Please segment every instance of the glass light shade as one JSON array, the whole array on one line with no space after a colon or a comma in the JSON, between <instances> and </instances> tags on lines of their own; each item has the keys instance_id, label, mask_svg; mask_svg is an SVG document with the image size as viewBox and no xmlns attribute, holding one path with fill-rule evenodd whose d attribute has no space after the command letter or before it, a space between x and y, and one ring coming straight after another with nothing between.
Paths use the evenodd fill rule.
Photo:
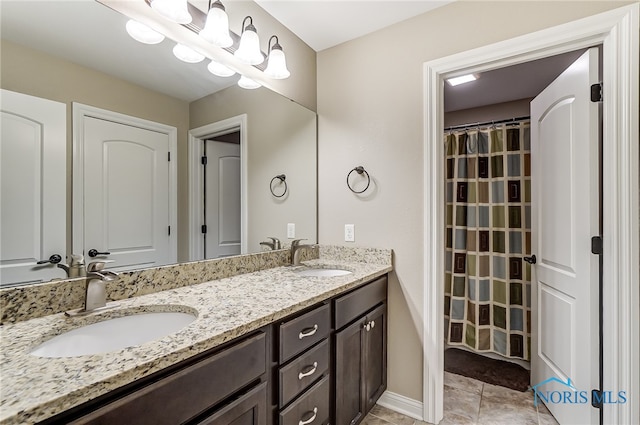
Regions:
<instances>
[{"instance_id":1,"label":"glass light shade","mask_svg":"<svg viewBox=\"0 0 640 425\"><path fill-rule=\"evenodd\" d=\"M238 84L239 86L246 89L256 89L262 86L261 84L243 75L239 78Z\"/></svg>"},{"instance_id":2,"label":"glass light shade","mask_svg":"<svg viewBox=\"0 0 640 425\"><path fill-rule=\"evenodd\" d=\"M256 32L246 28L241 37L239 48L235 51L234 56L240 61L250 65L258 65L264 61L264 57L260 51L259 38Z\"/></svg>"},{"instance_id":3,"label":"glass light shade","mask_svg":"<svg viewBox=\"0 0 640 425\"><path fill-rule=\"evenodd\" d=\"M134 20L129 20L126 24L126 29L129 35L137 41L147 44L157 44L163 41L165 37L161 34L152 29L148 26Z\"/></svg>"},{"instance_id":4,"label":"glass light shade","mask_svg":"<svg viewBox=\"0 0 640 425\"><path fill-rule=\"evenodd\" d=\"M207 15L205 26L200 32L199 35L205 40L222 48L230 47L233 43L233 41L229 33L229 25L228 16L222 8L214 6L212 6Z\"/></svg>"},{"instance_id":5,"label":"glass light shade","mask_svg":"<svg viewBox=\"0 0 640 425\"><path fill-rule=\"evenodd\" d=\"M281 49L273 48L269 54L267 67L264 72L266 76L276 79L285 79L289 77L290 73L286 65L286 61L284 53Z\"/></svg>"},{"instance_id":6,"label":"glass light shade","mask_svg":"<svg viewBox=\"0 0 640 425\"><path fill-rule=\"evenodd\" d=\"M182 44L175 44L177 45L173 48L173 52L176 57L181 60L188 63L196 63L200 62L204 59L204 55L197 52L189 47Z\"/></svg>"},{"instance_id":7,"label":"glass light shade","mask_svg":"<svg viewBox=\"0 0 640 425\"><path fill-rule=\"evenodd\" d=\"M226 66L214 60L212 60L210 64L207 67L209 71L213 74L217 76L224 77L229 77L235 74L235 71L234 71Z\"/></svg>"},{"instance_id":8,"label":"glass light shade","mask_svg":"<svg viewBox=\"0 0 640 425\"><path fill-rule=\"evenodd\" d=\"M188 11L187 0L152 0L150 4L153 9L168 20L181 24L187 24L192 21L192 17Z\"/></svg>"}]
</instances>

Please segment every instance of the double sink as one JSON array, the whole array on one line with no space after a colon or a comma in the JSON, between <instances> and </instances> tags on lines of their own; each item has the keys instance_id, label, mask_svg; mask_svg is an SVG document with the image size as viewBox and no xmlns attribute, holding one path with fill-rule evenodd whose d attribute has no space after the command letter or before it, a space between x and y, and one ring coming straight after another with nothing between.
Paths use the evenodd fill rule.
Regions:
<instances>
[{"instance_id":1,"label":"double sink","mask_svg":"<svg viewBox=\"0 0 640 425\"><path fill-rule=\"evenodd\" d=\"M38 346L29 353L34 356L52 358L72 357L104 353L116 351L150 342L180 331L197 319L197 313L190 312L162 311L140 313L136 311L121 317L112 318L78 327L49 339ZM322 268L304 267L293 271L296 275L304 277L335 277L349 275L351 271L335 268Z\"/></svg>"}]
</instances>

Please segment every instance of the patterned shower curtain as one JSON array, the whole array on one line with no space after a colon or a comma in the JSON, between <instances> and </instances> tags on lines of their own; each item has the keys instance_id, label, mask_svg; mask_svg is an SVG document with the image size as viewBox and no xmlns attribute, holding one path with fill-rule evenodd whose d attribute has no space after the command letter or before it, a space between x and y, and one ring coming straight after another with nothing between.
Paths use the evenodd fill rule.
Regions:
<instances>
[{"instance_id":1,"label":"patterned shower curtain","mask_svg":"<svg viewBox=\"0 0 640 425\"><path fill-rule=\"evenodd\" d=\"M530 359L531 273L530 265L522 260L531 253L530 136L528 121L514 125L504 125L488 129L461 131L445 135L446 169L446 223L445 332L448 344L452 346L465 346L478 352L493 352L509 358Z\"/></svg>"}]
</instances>

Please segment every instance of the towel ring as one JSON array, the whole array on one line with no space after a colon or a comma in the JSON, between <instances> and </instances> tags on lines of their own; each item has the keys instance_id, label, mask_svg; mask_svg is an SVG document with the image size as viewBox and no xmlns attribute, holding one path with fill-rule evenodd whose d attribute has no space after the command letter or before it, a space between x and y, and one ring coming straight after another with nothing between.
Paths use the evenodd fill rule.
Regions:
<instances>
[{"instance_id":1,"label":"towel ring","mask_svg":"<svg viewBox=\"0 0 640 425\"><path fill-rule=\"evenodd\" d=\"M361 166L357 166L350 171L347 176L347 185L348 187L353 193L360 194L366 191L370 185L371 180L369 175L367 171ZM354 190L351 186L349 182L349 179L351 175L354 171L358 174L360 175L365 174L367 179L367 184L365 188L363 190L359 191Z\"/></svg>"},{"instance_id":2,"label":"towel ring","mask_svg":"<svg viewBox=\"0 0 640 425\"><path fill-rule=\"evenodd\" d=\"M277 198L281 198L282 197L287 193L288 189L288 187L286 181L286 175L284 174L280 174L271 179L270 186L270 191L273 196ZM273 184L276 179L278 179L282 185L283 182L284 186L284 190L281 195L277 195L274 191L274 189Z\"/></svg>"}]
</instances>

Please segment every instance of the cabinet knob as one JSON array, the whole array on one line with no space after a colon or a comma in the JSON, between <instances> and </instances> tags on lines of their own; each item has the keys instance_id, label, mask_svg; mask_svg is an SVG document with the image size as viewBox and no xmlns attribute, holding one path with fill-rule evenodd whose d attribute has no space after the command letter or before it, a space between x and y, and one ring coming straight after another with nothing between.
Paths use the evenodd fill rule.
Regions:
<instances>
[{"instance_id":1,"label":"cabinet knob","mask_svg":"<svg viewBox=\"0 0 640 425\"><path fill-rule=\"evenodd\" d=\"M314 374L316 372L318 364L317 362L314 362L313 365L307 366L307 371L305 372L300 372L298 376L298 379L301 380L305 377L307 377Z\"/></svg>"},{"instance_id":2,"label":"cabinet knob","mask_svg":"<svg viewBox=\"0 0 640 425\"><path fill-rule=\"evenodd\" d=\"M313 414L307 419L306 420L300 419L299 424L300 425L306 425L310 424L316 419L317 415L318 408L316 407L314 407L313 412L307 412Z\"/></svg>"},{"instance_id":3,"label":"cabinet knob","mask_svg":"<svg viewBox=\"0 0 640 425\"><path fill-rule=\"evenodd\" d=\"M375 326L375 321L372 320L370 323L370 326L372 330Z\"/></svg>"},{"instance_id":4,"label":"cabinet knob","mask_svg":"<svg viewBox=\"0 0 640 425\"><path fill-rule=\"evenodd\" d=\"M317 324L313 324L315 325L311 328L307 328L302 330L299 334L299 339L302 340L303 338L312 336L316 333L318 329L318 325Z\"/></svg>"}]
</instances>

